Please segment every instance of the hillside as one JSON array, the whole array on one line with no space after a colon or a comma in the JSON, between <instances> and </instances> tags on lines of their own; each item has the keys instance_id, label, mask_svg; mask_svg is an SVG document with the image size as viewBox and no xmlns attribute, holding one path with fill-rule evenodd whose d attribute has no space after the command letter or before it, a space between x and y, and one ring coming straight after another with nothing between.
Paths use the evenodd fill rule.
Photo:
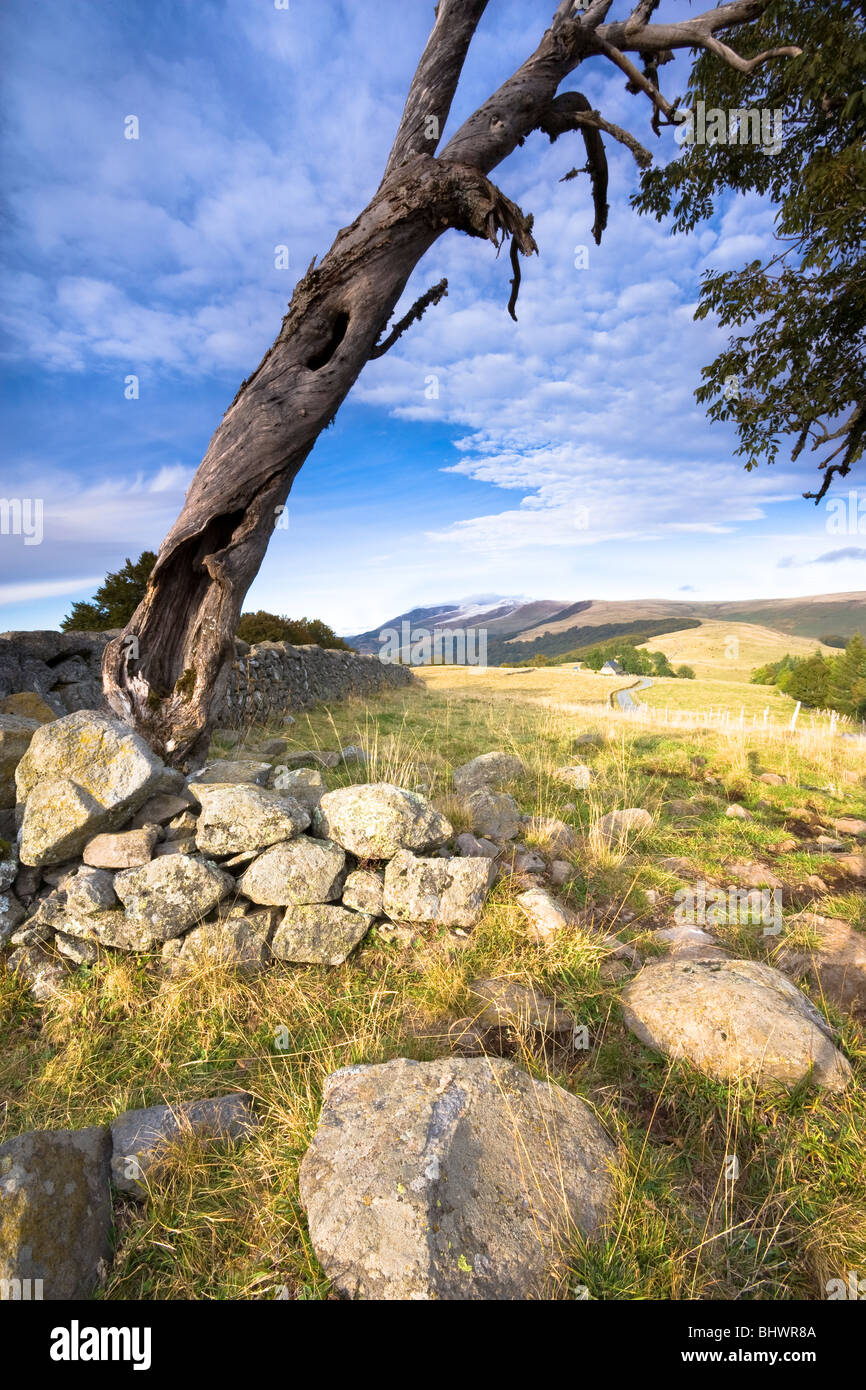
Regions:
<instances>
[{"instance_id":1,"label":"hillside","mask_svg":"<svg viewBox=\"0 0 866 1390\"><path fill-rule=\"evenodd\" d=\"M345 637L359 653L377 654L387 628L402 633L404 622L414 631L422 627L432 632L470 627L487 631L488 663L524 661L538 654L554 657L611 637L633 638L639 643L653 640L654 649L661 649L654 634L672 636L695 624L741 625L805 640L809 651L817 639L832 634L845 638L866 629L866 591L792 598L721 602L698 602L645 598L630 600L535 600L494 596L483 599L445 603L409 610L366 632ZM764 650L785 654L776 647L777 636L767 639L769 647L759 651L753 665L772 659ZM755 638L740 634L740 641L754 649ZM789 643L785 650L803 652ZM706 659L715 660L711 652Z\"/></svg>"},{"instance_id":2,"label":"hillside","mask_svg":"<svg viewBox=\"0 0 866 1390\"><path fill-rule=\"evenodd\" d=\"M754 669L761 665L779 660L786 654L803 657L818 651L826 656L835 654L834 649L807 637L792 636L765 626L743 622L708 620L696 627L661 634L642 644L644 648L663 652L674 667L686 663L693 668L697 677L709 680L729 682L748 682Z\"/></svg>"}]
</instances>

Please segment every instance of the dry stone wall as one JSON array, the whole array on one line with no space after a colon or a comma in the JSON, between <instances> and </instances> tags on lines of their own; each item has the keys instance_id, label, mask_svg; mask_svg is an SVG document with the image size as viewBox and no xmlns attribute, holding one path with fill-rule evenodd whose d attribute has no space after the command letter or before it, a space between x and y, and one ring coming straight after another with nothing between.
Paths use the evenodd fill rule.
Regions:
<instances>
[{"instance_id":1,"label":"dry stone wall","mask_svg":"<svg viewBox=\"0 0 866 1390\"><path fill-rule=\"evenodd\" d=\"M239 640L226 694L217 716L220 723L233 725L321 702L408 685L414 678L406 667L384 665L376 657L306 645L267 642L251 646ZM38 631L0 633L0 699L21 692L36 692L59 717L78 710L102 708L101 663L104 646L114 633Z\"/></svg>"}]
</instances>

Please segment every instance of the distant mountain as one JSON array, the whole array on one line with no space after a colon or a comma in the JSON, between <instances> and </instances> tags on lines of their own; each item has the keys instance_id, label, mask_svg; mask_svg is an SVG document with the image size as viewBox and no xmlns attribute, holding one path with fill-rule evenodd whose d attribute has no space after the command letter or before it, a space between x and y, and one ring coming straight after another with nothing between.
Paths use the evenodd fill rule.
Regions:
<instances>
[{"instance_id":1,"label":"distant mountain","mask_svg":"<svg viewBox=\"0 0 866 1390\"><path fill-rule=\"evenodd\" d=\"M360 653L377 654L390 631L403 635L405 622L410 632L474 628L486 630L489 664L525 660L536 654L556 656L614 636L641 642L656 634L694 627L697 621L711 619L760 625L791 636L810 638L849 637L858 631L866 634L866 591L803 597L799 598L700 602L659 599L563 601L486 595L409 610L364 633L348 636L345 640Z\"/></svg>"}]
</instances>

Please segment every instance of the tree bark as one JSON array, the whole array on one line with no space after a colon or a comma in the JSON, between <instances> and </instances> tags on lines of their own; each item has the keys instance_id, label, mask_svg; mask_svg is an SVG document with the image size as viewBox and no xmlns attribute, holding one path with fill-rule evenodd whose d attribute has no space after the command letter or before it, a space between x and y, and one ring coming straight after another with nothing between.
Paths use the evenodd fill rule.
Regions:
<instances>
[{"instance_id":1,"label":"tree bark","mask_svg":"<svg viewBox=\"0 0 866 1390\"><path fill-rule=\"evenodd\" d=\"M323 261L298 283L276 340L229 407L190 486L182 512L163 543L144 598L121 636L106 646L102 683L110 706L170 762L183 767L206 751L213 712L226 686L242 601L258 570L293 481L323 429L330 423L364 366L400 333L379 342L412 271L435 240L450 227L497 244L512 238L512 312L520 277L516 254L536 251L528 219L485 176L536 129L554 139L568 128L581 129L590 159L598 240L606 218L607 169L599 129L604 129L642 151L635 138L599 118L579 93L556 95L560 83L588 56L604 56L622 66L625 50L647 57L666 48L707 46L715 32L758 18L769 0L736 0L682 23L662 26L646 23L656 5L642 0L625 24L603 25L611 0L596 0L581 14L563 0L534 53L459 129L439 157L434 157L471 40L488 0L439 0L434 26L417 69L380 188L361 216L339 234ZM406 323L445 292L440 284L415 306ZM652 99L666 106L657 89L641 78Z\"/></svg>"}]
</instances>

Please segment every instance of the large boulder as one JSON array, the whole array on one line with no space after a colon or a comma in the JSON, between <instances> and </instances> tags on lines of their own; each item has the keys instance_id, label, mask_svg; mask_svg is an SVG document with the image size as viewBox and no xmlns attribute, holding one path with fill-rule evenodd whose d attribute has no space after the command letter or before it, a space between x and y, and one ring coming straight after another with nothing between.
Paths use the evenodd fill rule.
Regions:
<instances>
[{"instance_id":1,"label":"large boulder","mask_svg":"<svg viewBox=\"0 0 866 1390\"><path fill-rule=\"evenodd\" d=\"M256 904L284 906L326 902L339 898L345 877L346 855L341 846L333 841L302 835L295 839L272 846L252 862L238 882L242 894Z\"/></svg>"},{"instance_id":2,"label":"large boulder","mask_svg":"<svg viewBox=\"0 0 866 1390\"><path fill-rule=\"evenodd\" d=\"M16 713L0 713L0 807L12 807L16 799L15 773L17 767L27 750L34 734L41 726L41 721Z\"/></svg>"},{"instance_id":3,"label":"large boulder","mask_svg":"<svg viewBox=\"0 0 866 1390\"><path fill-rule=\"evenodd\" d=\"M290 796L266 790L254 785L225 785L191 784L190 791L200 801L202 809L196 828L196 845L206 854L231 855L244 851L257 851L290 839L310 825L310 814Z\"/></svg>"},{"instance_id":4,"label":"large boulder","mask_svg":"<svg viewBox=\"0 0 866 1390\"><path fill-rule=\"evenodd\" d=\"M38 727L15 772L18 801L25 803L19 854L24 865L39 866L60 863L77 855L95 834L117 828L156 791L164 766L144 741L121 722L85 709Z\"/></svg>"},{"instance_id":5,"label":"large boulder","mask_svg":"<svg viewBox=\"0 0 866 1390\"><path fill-rule=\"evenodd\" d=\"M835 1047L827 1020L784 975L764 963L750 960L672 959L647 966L627 987L622 997L624 1020L641 1041L660 1052L690 1061L695 1067L720 1080L774 1080L793 1086L811 1073L818 1084L835 1091L842 1090L852 1077L849 1063Z\"/></svg>"},{"instance_id":6,"label":"large boulder","mask_svg":"<svg viewBox=\"0 0 866 1390\"><path fill-rule=\"evenodd\" d=\"M159 942L182 934L187 928L200 921L236 886L232 877L208 861L182 854L155 859L145 867L123 871L115 876L114 884L115 892L126 908L126 917L131 925L151 934Z\"/></svg>"},{"instance_id":7,"label":"large boulder","mask_svg":"<svg viewBox=\"0 0 866 1390\"><path fill-rule=\"evenodd\" d=\"M289 962L336 966L342 964L367 933L374 919L371 915L355 912L338 905L316 903L290 907L274 935L271 947L274 957Z\"/></svg>"},{"instance_id":8,"label":"large boulder","mask_svg":"<svg viewBox=\"0 0 866 1390\"><path fill-rule=\"evenodd\" d=\"M41 1280L41 1297L53 1301L86 1299L90 1297L106 1274L111 1257L112 1214L109 1178L111 1147L109 1131L105 1126L76 1130L27 1132L0 1145L0 1280ZM30 1298L40 1297L31 1284Z\"/></svg>"},{"instance_id":9,"label":"large boulder","mask_svg":"<svg viewBox=\"0 0 866 1390\"><path fill-rule=\"evenodd\" d=\"M452 834L452 826L424 796L386 783L354 785L329 792L322 797L313 819L315 835L334 840L360 859L391 859L401 848L421 852L440 847Z\"/></svg>"},{"instance_id":10,"label":"large boulder","mask_svg":"<svg viewBox=\"0 0 866 1390\"><path fill-rule=\"evenodd\" d=\"M248 1092L239 1092L220 1097L183 1103L176 1106L160 1105L124 1112L117 1116L111 1126L112 1153L111 1174L115 1187L120 1191L136 1196L145 1196L147 1173L156 1168L166 1149L187 1132L210 1141L240 1140L246 1138L257 1123Z\"/></svg>"},{"instance_id":11,"label":"large boulder","mask_svg":"<svg viewBox=\"0 0 866 1390\"><path fill-rule=\"evenodd\" d=\"M403 849L388 864L385 871L383 904L385 913L396 921L428 923L444 927L472 928L480 918L492 881L494 870L493 860L485 857L421 858Z\"/></svg>"},{"instance_id":12,"label":"large boulder","mask_svg":"<svg viewBox=\"0 0 866 1390\"><path fill-rule=\"evenodd\" d=\"M507 782L517 779L525 775L527 769L520 758L500 751L492 751L474 758L469 762L454 769L453 780L455 795L464 799L477 790L496 788Z\"/></svg>"},{"instance_id":13,"label":"large boulder","mask_svg":"<svg viewBox=\"0 0 866 1390\"><path fill-rule=\"evenodd\" d=\"M588 1238L605 1224L613 1194L611 1168L616 1149L589 1107L568 1092L536 1080L503 1058L451 1058L421 1063L400 1058L381 1065L349 1066L328 1077L319 1125L301 1166L299 1187L316 1256L340 1293L363 1299L523 1300L545 1298L563 1268L574 1229Z\"/></svg>"}]
</instances>

